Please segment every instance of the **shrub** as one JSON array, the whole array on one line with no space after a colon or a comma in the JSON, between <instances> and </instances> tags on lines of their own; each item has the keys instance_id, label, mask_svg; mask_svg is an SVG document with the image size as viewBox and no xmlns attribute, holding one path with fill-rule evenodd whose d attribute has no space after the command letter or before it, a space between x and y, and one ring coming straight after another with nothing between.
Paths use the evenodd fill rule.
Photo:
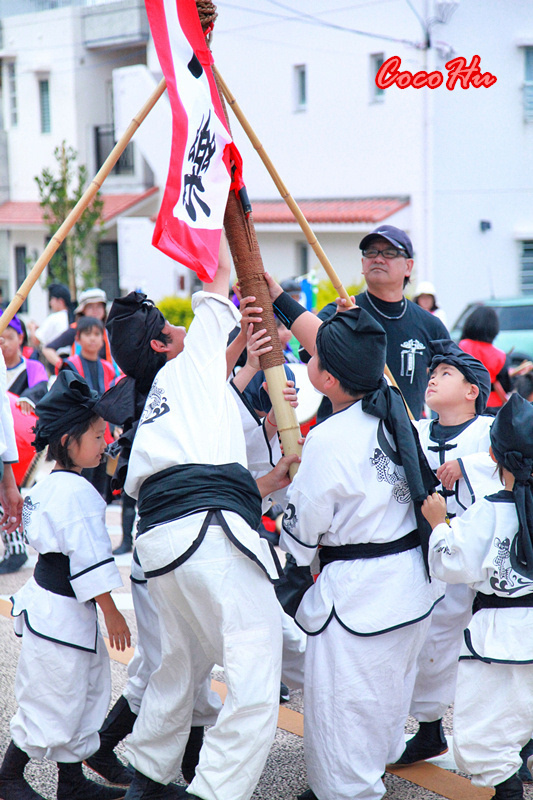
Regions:
<instances>
[{"instance_id":1,"label":"shrub","mask_svg":"<svg viewBox=\"0 0 533 800\"><path fill-rule=\"evenodd\" d=\"M157 303L158 308L171 325L182 326L188 328L194 316L191 305L191 297L167 296Z\"/></svg>"}]
</instances>

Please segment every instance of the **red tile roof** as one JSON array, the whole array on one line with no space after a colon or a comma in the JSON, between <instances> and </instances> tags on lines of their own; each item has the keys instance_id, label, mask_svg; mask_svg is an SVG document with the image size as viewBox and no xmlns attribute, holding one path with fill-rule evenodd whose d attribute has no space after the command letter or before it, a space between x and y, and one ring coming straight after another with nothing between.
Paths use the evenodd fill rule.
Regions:
<instances>
[{"instance_id":1,"label":"red tile roof","mask_svg":"<svg viewBox=\"0 0 533 800\"><path fill-rule=\"evenodd\" d=\"M410 201L408 197L369 197L365 198L296 200L298 205L309 223L378 223L408 205ZM260 200L252 201L253 217L255 223L291 223L295 221L294 217L284 200Z\"/></svg>"},{"instance_id":2,"label":"red tile roof","mask_svg":"<svg viewBox=\"0 0 533 800\"><path fill-rule=\"evenodd\" d=\"M43 210L38 202L32 201L9 201L0 205L0 228L15 226L44 226L43 215ZM101 195L104 202L103 217L106 222L124 213L158 192L158 187L154 187L142 193L108 194Z\"/></svg>"}]
</instances>

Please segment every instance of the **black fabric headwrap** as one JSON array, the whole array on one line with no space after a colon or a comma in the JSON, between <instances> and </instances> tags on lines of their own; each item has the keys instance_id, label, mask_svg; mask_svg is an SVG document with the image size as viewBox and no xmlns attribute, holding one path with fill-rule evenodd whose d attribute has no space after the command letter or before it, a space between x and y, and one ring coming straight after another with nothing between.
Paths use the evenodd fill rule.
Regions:
<instances>
[{"instance_id":1,"label":"black fabric headwrap","mask_svg":"<svg viewBox=\"0 0 533 800\"><path fill-rule=\"evenodd\" d=\"M106 324L113 358L124 373L136 380L139 388L149 389L157 372L165 362L165 357L154 351L150 345L151 339L157 339L165 325L165 318L144 293L132 292L126 296L113 301Z\"/></svg>"},{"instance_id":2,"label":"black fabric headwrap","mask_svg":"<svg viewBox=\"0 0 533 800\"><path fill-rule=\"evenodd\" d=\"M51 440L68 432L72 426L89 419L98 413L95 409L99 396L97 392L91 390L84 378L70 370L60 372L50 391L39 401L34 410L38 417L38 422L34 428L35 438L33 445L38 452L42 451Z\"/></svg>"},{"instance_id":3,"label":"black fabric headwrap","mask_svg":"<svg viewBox=\"0 0 533 800\"><path fill-rule=\"evenodd\" d=\"M445 363L455 367L463 374L468 382L477 385L480 393L476 399L475 408L477 414L483 414L486 408L487 401L491 391L491 384L489 372L480 361L462 350L451 339L433 340L429 344L429 352L432 357L430 368L430 374L440 363Z\"/></svg>"},{"instance_id":4,"label":"black fabric headwrap","mask_svg":"<svg viewBox=\"0 0 533 800\"><path fill-rule=\"evenodd\" d=\"M354 392L371 391L378 386L383 375L386 357L386 333L378 322L365 310L356 306L344 312L340 312L322 323L317 333L316 342L317 351L322 367L340 381L343 386Z\"/></svg>"},{"instance_id":5,"label":"black fabric headwrap","mask_svg":"<svg viewBox=\"0 0 533 800\"><path fill-rule=\"evenodd\" d=\"M421 512L421 506L428 495L432 493L439 482L428 463L419 441L418 434L408 415L403 398L398 388L389 386L383 376L377 388L363 397L361 401L363 411L381 420L394 440L396 451L395 463L403 466L413 503L424 560L429 576L428 555L428 546L431 529Z\"/></svg>"},{"instance_id":6,"label":"black fabric headwrap","mask_svg":"<svg viewBox=\"0 0 533 800\"><path fill-rule=\"evenodd\" d=\"M518 534L514 537L511 547L511 565L515 571L531 580L533 576L533 481L531 477L533 470L533 406L519 395L514 393L498 413L490 431L492 449L497 462L515 477L513 492L519 523Z\"/></svg>"}]
</instances>

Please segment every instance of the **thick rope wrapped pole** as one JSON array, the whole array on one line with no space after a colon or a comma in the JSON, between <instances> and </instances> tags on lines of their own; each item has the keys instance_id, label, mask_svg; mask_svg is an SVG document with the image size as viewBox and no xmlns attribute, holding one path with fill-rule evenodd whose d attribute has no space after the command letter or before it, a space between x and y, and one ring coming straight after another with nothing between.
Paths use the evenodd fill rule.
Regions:
<instances>
[{"instance_id":1,"label":"thick rope wrapped pole","mask_svg":"<svg viewBox=\"0 0 533 800\"><path fill-rule=\"evenodd\" d=\"M87 189L54 235L7 307L0 319L0 336L19 309L52 257L85 210L90 204L129 143L137 129L166 90L166 82L163 78L155 90L132 120L124 133L120 138Z\"/></svg>"},{"instance_id":2,"label":"thick rope wrapped pole","mask_svg":"<svg viewBox=\"0 0 533 800\"><path fill-rule=\"evenodd\" d=\"M285 361L278 334L268 287L264 278L264 268L251 215L245 215L241 202L234 191L230 191L224 219L224 227L240 286L243 296L256 296L256 306L262 307L262 322L254 326L255 330L265 328L271 339L272 351L260 358L261 367L264 371L285 455L301 454L301 447L298 443L301 433L294 409L285 401L282 391L286 384ZM203 30L209 32L216 18L216 7L208 0L196 0L198 10ZM223 93L218 85L219 94L229 129L230 127ZM291 465L291 478L296 473L298 465ZM209 33L206 38L209 44Z\"/></svg>"}]
</instances>

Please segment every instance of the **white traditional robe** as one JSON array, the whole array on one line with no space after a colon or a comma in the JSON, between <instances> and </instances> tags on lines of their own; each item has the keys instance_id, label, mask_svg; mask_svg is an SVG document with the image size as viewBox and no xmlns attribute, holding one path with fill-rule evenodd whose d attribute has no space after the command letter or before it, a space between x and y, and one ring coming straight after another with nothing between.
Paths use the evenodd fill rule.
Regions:
<instances>
[{"instance_id":1,"label":"white traditional robe","mask_svg":"<svg viewBox=\"0 0 533 800\"><path fill-rule=\"evenodd\" d=\"M177 777L190 727L195 696L216 662L224 666L228 689L227 699L215 725L207 731L191 790L206 800L248 800L256 786L276 731L281 660L281 634L280 615L273 588L265 572L275 578L278 574L267 543L236 512L221 512L237 544L232 543L220 525L211 523L200 545L177 568L149 579L149 590L158 611L161 635L162 666L151 676L137 722L127 747L128 757L140 772L165 785ZM181 464L221 465L234 462L246 467L246 449L239 412L231 389L227 385L225 353L228 335L239 318L234 306L222 296L201 292L192 297L195 316L185 340L184 351L160 370L149 394L130 457L125 491L137 498L143 480L162 470ZM144 572L165 569L196 542L207 513L203 512L158 525L137 537L136 546Z\"/></svg>"},{"instance_id":2,"label":"white traditional robe","mask_svg":"<svg viewBox=\"0 0 533 800\"><path fill-rule=\"evenodd\" d=\"M410 712L418 721L429 722L442 718L454 698L459 654L463 631L471 618L474 593L466 584L443 585L444 599L435 609L427 636L417 661L417 672ZM456 482L453 495L446 497L448 515L459 516L478 499L501 488L496 466L489 454L490 430L494 417L488 416L478 416L457 435L446 441L444 447L430 437L434 421L422 420L416 422L422 447L431 467L436 471L441 464L457 459L463 476Z\"/></svg>"},{"instance_id":3,"label":"white traditional robe","mask_svg":"<svg viewBox=\"0 0 533 800\"><path fill-rule=\"evenodd\" d=\"M327 563L315 583L304 595L296 615L296 621L308 634L305 668L305 752L310 786L320 800L377 800L385 792L381 778L387 762L398 758L404 747L403 729L411 693L414 665L429 623L429 617L438 597L434 585L428 582L420 548L377 558ZM290 488L280 545L293 554L298 564L311 564L319 544L331 546L364 543L382 544L402 538L417 527L403 468L395 465L379 446L377 435L379 420L363 412L359 401L313 428L305 441L301 466Z\"/></svg>"},{"instance_id":4,"label":"white traditional robe","mask_svg":"<svg viewBox=\"0 0 533 800\"><path fill-rule=\"evenodd\" d=\"M533 715L533 607L485 608L475 613L465 631L460 655L454 711L454 755L458 767L472 776L473 784L481 786L494 786L512 776L521 766L520 750L530 738ZM462 517L437 526L431 535L429 556L432 573L451 584L466 583L475 591L507 597L520 597L533 592L533 581L517 573L511 565L510 550L518 529L518 519L511 492L501 491L475 503Z\"/></svg>"},{"instance_id":5,"label":"white traditional robe","mask_svg":"<svg viewBox=\"0 0 533 800\"><path fill-rule=\"evenodd\" d=\"M99 731L108 709L111 692L109 658L99 627L94 597L123 585L111 551L111 544L105 524L105 502L86 479L74 472L60 471L52 473L32 489L24 501L23 518L27 540L40 553L61 553L70 559L70 583L76 597L62 596L39 586L33 577L12 597L15 632L22 637L22 647L16 675L15 694L19 708L11 723L13 741L32 758L47 758L57 761L81 761L99 748Z\"/></svg>"}]
</instances>

